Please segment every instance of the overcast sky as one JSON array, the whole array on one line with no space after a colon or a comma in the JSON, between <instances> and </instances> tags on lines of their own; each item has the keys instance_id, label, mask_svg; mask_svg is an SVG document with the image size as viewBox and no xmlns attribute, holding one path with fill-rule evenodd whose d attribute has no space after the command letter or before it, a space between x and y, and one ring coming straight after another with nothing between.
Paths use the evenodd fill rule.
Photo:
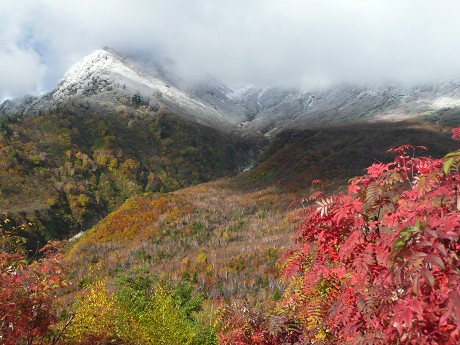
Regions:
<instances>
[{"instance_id":1,"label":"overcast sky","mask_svg":"<svg viewBox=\"0 0 460 345\"><path fill-rule=\"evenodd\" d=\"M358 83L402 82L407 83L419 83L460 78L460 0L198 0L0 0L0 100L25 94L45 92L52 88L69 67L84 56L103 46L109 46L124 52L147 52L161 61L168 60L178 74L186 78L198 78L205 75L212 76L228 84L245 83L313 87L341 82Z\"/></svg>"}]
</instances>

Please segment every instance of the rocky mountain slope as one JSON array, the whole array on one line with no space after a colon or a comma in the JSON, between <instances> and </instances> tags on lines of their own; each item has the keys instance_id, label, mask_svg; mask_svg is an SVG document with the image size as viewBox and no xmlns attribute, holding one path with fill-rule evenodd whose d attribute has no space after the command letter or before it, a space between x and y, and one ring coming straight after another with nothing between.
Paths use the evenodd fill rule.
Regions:
<instances>
[{"instance_id":1,"label":"rocky mountain slope","mask_svg":"<svg viewBox=\"0 0 460 345\"><path fill-rule=\"evenodd\" d=\"M247 105L252 105L254 113L253 118L247 125L247 130L255 130L267 133L275 130L279 131L288 128L304 129L346 125L358 122L362 123L391 122L413 119L448 122L453 118L458 118L460 102L460 84L454 83L444 83L435 85L412 87L403 87L394 85L374 87L359 87L348 85L340 85L327 90L313 91L284 90L275 88L263 89L250 89L243 93L240 99Z\"/></svg>"},{"instance_id":2,"label":"rocky mountain slope","mask_svg":"<svg viewBox=\"0 0 460 345\"><path fill-rule=\"evenodd\" d=\"M274 87L262 88L254 86L231 88L211 79L195 84L177 82L178 78L167 74L158 66L151 66L132 58L126 58L109 49L101 49L87 56L69 70L59 84L47 94L40 97L27 97L17 100L7 100L0 107L0 114L23 113L27 114L45 112L55 109L70 108L80 111L85 111L115 113L124 111L128 108L142 106L152 113L167 109L183 117L206 126L245 133L261 133L267 135L288 128L302 129L341 125L359 122L392 122L417 118L437 123L448 124L456 122L460 112L460 82L449 82L417 86L385 85L362 87L344 84L321 90L286 89Z\"/></svg>"},{"instance_id":3,"label":"rocky mountain slope","mask_svg":"<svg viewBox=\"0 0 460 345\"><path fill-rule=\"evenodd\" d=\"M138 64L134 60L129 60L108 49L101 49L87 56L72 67L54 89L44 96L38 97L27 97L19 100L5 101L0 108L0 113L7 114L19 113L30 114L53 111L65 108L81 112L95 112L118 113L127 111L126 107L145 107L147 111L154 113L160 111L168 110L204 125L221 129L229 129L234 122L209 104L191 96L173 85L158 71Z\"/></svg>"}]
</instances>

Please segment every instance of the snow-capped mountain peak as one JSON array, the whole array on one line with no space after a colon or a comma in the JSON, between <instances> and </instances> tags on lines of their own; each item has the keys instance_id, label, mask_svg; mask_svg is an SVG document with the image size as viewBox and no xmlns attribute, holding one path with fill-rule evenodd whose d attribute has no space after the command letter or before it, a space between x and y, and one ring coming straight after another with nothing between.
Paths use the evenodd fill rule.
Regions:
<instances>
[{"instance_id":1,"label":"snow-capped mountain peak","mask_svg":"<svg viewBox=\"0 0 460 345\"><path fill-rule=\"evenodd\" d=\"M63 85L67 85L78 82L80 80L93 73L104 70L110 66L115 64L115 57L111 53L106 50L99 49L84 58L74 65L66 72L62 81Z\"/></svg>"},{"instance_id":2,"label":"snow-capped mountain peak","mask_svg":"<svg viewBox=\"0 0 460 345\"><path fill-rule=\"evenodd\" d=\"M236 123L236 119L225 115L214 106L173 85L157 71L147 68L108 49L99 49L85 57L70 68L55 88L47 94L27 104L20 102L7 102L0 108L0 112L9 113L15 112L30 113L37 113L63 107L72 108L76 111L103 111L107 113L119 111L122 107L129 108L136 108L141 107L153 114L161 109L168 110L176 115L181 116L208 126L220 128L224 130L234 130Z\"/></svg>"},{"instance_id":3,"label":"snow-capped mountain peak","mask_svg":"<svg viewBox=\"0 0 460 345\"><path fill-rule=\"evenodd\" d=\"M135 59L127 58L112 50L106 48L96 50L71 67L54 89L42 97L26 97L22 99L4 102L0 107L0 114L23 113L27 114L50 111L63 107L78 112L103 112L107 114L127 111L133 114L140 111L154 115L162 109L171 113L207 126L214 127L230 131L240 131L270 135L285 128L305 128L331 126L360 122L397 121L418 118L424 120L439 122L446 118L450 123L460 118L460 83L450 82L428 85L406 87L395 85L360 87L346 84L315 91L269 87L262 88L253 85L231 88L218 81L210 79L199 84L189 85L175 84L173 77L169 78L162 72Z\"/></svg>"}]
</instances>

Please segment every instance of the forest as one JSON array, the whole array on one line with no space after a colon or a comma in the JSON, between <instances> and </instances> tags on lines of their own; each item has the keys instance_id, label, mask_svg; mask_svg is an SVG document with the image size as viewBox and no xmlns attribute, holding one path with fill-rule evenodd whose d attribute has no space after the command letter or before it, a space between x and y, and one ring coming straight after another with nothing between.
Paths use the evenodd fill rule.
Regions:
<instances>
[{"instance_id":1,"label":"forest","mask_svg":"<svg viewBox=\"0 0 460 345\"><path fill-rule=\"evenodd\" d=\"M326 165L326 156L335 164L354 157L340 155L339 144L331 149L318 142L291 147L282 135L266 154L270 156L251 172L232 177L245 157L246 142L219 133L183 135L187 127L163 114L161 118L120 117L114 122L95 115L82 124L65 114L42 114L31 118L11 117L2 122L0 142L2 215L0 221L0 342L5 345L22 344L342 344L458 344L460 340L460 149L433 158L425 146L405 144L380 152L382 159L369 164L364 159L338 178L336 165ZM307 153L316 158L287 171L288 160ZM304 137L285 132L291 142L335 132L320 132ZM458 148L460 128L451 131ZM363 174L356 173L363 164L368 164ZM350 134L349 140L357 146L357 137ZM64 239L88 228L70 241ZM445 148L455 146L446 140Z\"/></svg>"}]
</instances>

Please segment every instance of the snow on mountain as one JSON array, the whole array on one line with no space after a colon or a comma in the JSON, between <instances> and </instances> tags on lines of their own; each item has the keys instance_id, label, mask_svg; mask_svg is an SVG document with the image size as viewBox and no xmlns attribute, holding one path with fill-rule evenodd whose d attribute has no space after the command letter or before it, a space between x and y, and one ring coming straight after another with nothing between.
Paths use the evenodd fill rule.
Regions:
<instances>
[{"instance_id":1,"label":"snow on mountain","mask_svg":"<svg viewBox=\"0 0 460 345\"><path fill-rule=\"evenodd\" d=\"M167 109L175 114L198 122L204 125L231 131L237 130L247 133L260 133L268 136L284 128L307 128L348 124L358 122L395 121L417 118L432 121L441 121L448 117L451 122L460 119L460 84L453 82L440 83L431 85L408 87L397 85L388 85L375 87L360 87L349 85L340 85L327 89L315 91L270 87L265 89L250 85L231 88L211 79L197 84L184 86L174 82L175 78L169 78L156 67L147 66L143 63L124 57L109 49L101 49L85 57L68 71L60 82L50 93L38 98L28 97L18 100L7 100L0 107L0 114L23 113L36 113L64 107L70 107L77 111L93 111L118 112L139 107L148 112L155 113L161 109Z\"/></svg>"},{"instance_id":2,"label":"snow on mountain","mask_svg":"<svg viewBox=\"0 0 460 345\"><path fill-rule=\"evenodd\" d=\"M170 110L177 115L186 117L208 126L217 127L225 130L233 128L235 124L211 105L192 96L172 85L158 73L135 63L135 61L128 60L109 50L101 49L85 57L67 72L64 77L52 91L28 104L24 104L20 101L5 101L0 108L0 113L11 113L18 110L26 114L48 111L63 107L92 111L123 111L125 107L142 106L150 111L155 112L162 108Z\"/></svg>"},{"instance_id":3,"label":"snow on mountain","mask_svg":"<svg viewBox=\"0 0 460 345\"><path fill-rule=\"evenodd\" d=\"M250 88L229 94L233 101L242 104L252 114L251 120L244 124L247 131L259 131L265 134L269 134L284 128L308 128L349 124L358 122L397 121L412 119L439 121L449 112L450 121L456 121L460 123L460 83L449 82L425 86L407 87L396 85L390 85L374 87L360 87L349 85L339 85L329 89L317 91L304 91L273 88Z\"/></svg>"}]
</instances>

